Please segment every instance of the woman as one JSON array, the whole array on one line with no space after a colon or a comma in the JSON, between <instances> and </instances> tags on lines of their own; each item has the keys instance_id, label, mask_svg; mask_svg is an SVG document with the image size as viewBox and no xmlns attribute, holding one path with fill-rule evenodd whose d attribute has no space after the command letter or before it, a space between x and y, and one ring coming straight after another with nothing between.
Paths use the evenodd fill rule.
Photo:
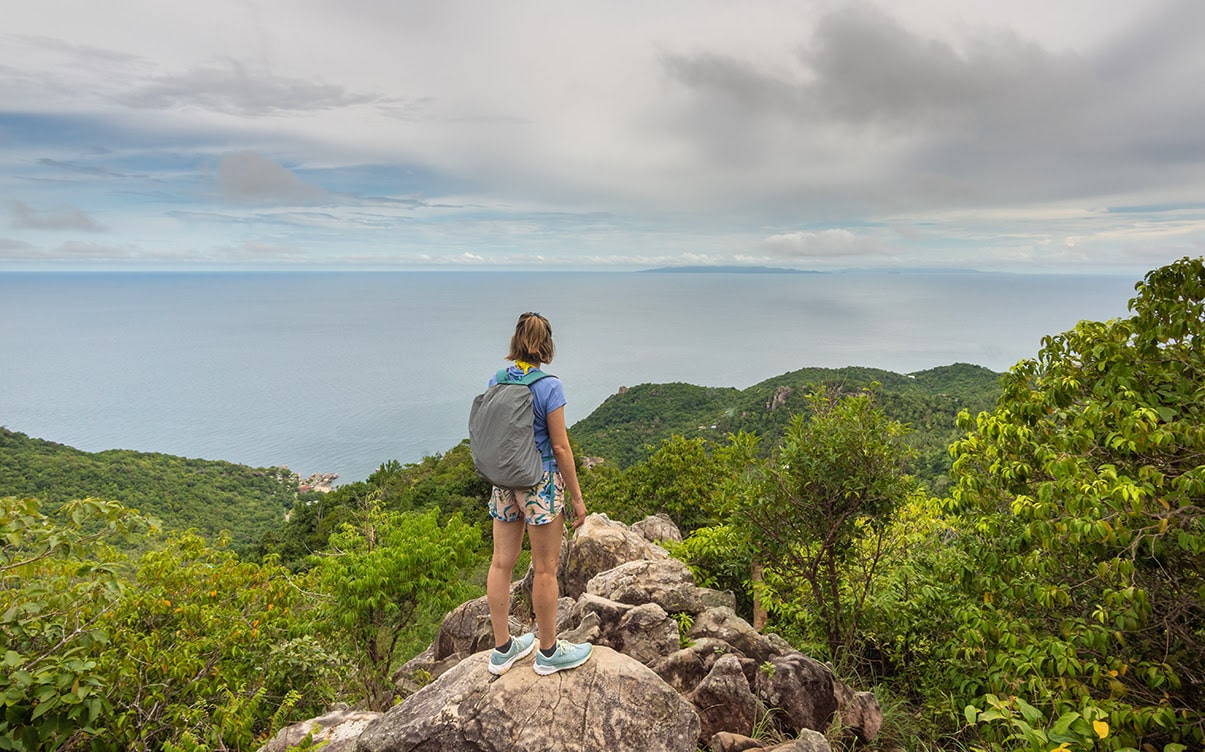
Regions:
<instances>
[{"instance_id":1,"label":"woman","mask_svg":"<svg viewBox=\"0 0 1205 752\"><path fill-rule=\"evenodd\" d=\"M531 384L534 418L534 441L544 457L544 479L531 489L493 488L489 504L490 515L493 520L493 555L487 579L487 597L496 646L490 656L489 671L501 675L535 649L535 636L529 633L513 638L509 634L510 583L526 529L530 543L533 574L532 604L540 637L534 667L537 674L546 675L582 665L593 653L590 643L577 644L555 639L558 592L557 574L564 521L565 491L572 502L574 528L580 527L587 513L577 478L574 458L568 439L563 408L566 401L560 379L550 375ZM552 360L555 351L549 320L537 313L527 312L519 317L506 359L514 361L508 372L516 379Z\"/></svg>"}]
</instances>

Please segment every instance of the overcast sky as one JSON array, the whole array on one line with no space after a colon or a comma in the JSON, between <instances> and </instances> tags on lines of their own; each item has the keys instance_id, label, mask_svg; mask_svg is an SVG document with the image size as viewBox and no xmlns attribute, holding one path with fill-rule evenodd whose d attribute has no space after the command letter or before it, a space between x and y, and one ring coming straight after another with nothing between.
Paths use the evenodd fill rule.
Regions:
<instances>
[{"instance_id":1,"label":"overcast sky","mask_svg":"<svg viewBox=\"0 0 1205 752\"><path fill-rule=\"evenodd\" d=\"M1205 4L1199 0L996 0L579 2L348 0L46 0L6 4L0 29L0 269L234 267L618 269L687 264L756 264L807 269L945 267L1037 271L1137 273L1205 250Z\"/></svg>"}]
</instances>

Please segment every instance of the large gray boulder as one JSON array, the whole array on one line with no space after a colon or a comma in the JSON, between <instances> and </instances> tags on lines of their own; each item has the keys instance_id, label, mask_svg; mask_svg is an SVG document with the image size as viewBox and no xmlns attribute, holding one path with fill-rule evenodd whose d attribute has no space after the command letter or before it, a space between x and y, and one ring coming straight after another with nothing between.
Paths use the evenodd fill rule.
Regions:
<instances>
[{"instance_id":1,"label":"large gray boulder","mask_svg":"<svg viewBox=\"0 0 1205 752\"><path fill-rule=\"evenodd\" d=\"M621 618L611 636L611 647L647 665L674 651L679 647L680 639L678 623L670 618L661 607L652 602L632 608Z\"/></svg>"},{"instance_id":2,"label":"large gray boulder","mask_svg":"<svg viewBox=\"0 0 1205 752\"><path fill-rule=\"evenodd\" d=\"M767 712L752 692L739 658L734 654L726 654L717 660L709 673L687 697L697 709L701 722L699 745L707 744L717 733L724 731L746 735L751 734L757 723Z\"/></svg>"},{"instance_id":3,"label":"large gray boulder","mask_svg":"<svg viewBox=\"0 0 1205 752\"><path fill-rule=\"evenodd\" d=\"M689 636L694 639L713 638L726 643L760 664L779 656L795 652L793 648L780 637L774 634L762 635L758 632L745 620L737 615L731 607L723 606L706 610L695 617Z\"/></svg>"},{"instance_id":4,"label":"large gray boulder","mask_svg":"<svg viewBox=\"0 0 1205 752\"><path fill-rule=\"evenodd\" d=\"M848 730L859 741L865 743L871 742L877 737L882 725L882 710L876 696L870 692L859 692L836 680L834 684L838 703L840 709L839 713L843 729Z\"/></svg>"},{"instance_id":5,"label":"large gray boulder","mask_svg":"<svg viewBox=\"0 0 1205 752\"><path fill-rule=\"evenodd\" d=\"M308 736L315 747L319 747L325 752L354 752L358 740L364 729L381 717L380 713L365 711L356 711L340 708L329 712L319 717L290 725L282 729L260 748L258 752L285 752L302 744Z\"/></svg>"},{"instance_id":6,"label":"large gray boulder","mask_svg":"<svg viewBox=\"0 0 1205 752\"><path fill-rule=\"evenodd\" d=\"M734 594L698 587L685 563L675 559L632 561L618 565L591 578L586 587L587 593L623 603L635 605L655 603L668 613L684 612L694 614L718 607L734 608L735 604Z\"/></svg>"},{"instance_id":7,"label":"large gray boulder","mask_svg":"<svg viewBox=\"0 0 1205 752\"><path fill-rule=\"evenodd\" d=\"M680 531L674 522L665 513L659 513L635 523L630 526L631 530L643 536L646 540L657 543L662 542L681 542L683 538Z\"/></svg>"},{"instance_id":8,"label":"large gray boulder","mask_svg":"<svg viewBox=\"0 0 1205 752\"><path fill-rule=\"evenodd\" d=\"M690 645L669 654L648 665L660 676L683 695L688 694L698 686L709 673L717 660L725 655L735 655L741 662L747 679L751 680L755 677L756 663L746 658L727 643L713 638L703 638L691 641Z\"/></svg>"},{"instance_id":9,"label":"large gray boulder","mask_svg":"<svg viewBox=\"0 0 1205 752\"><path fill-rule=\"evenodd\" d=\"M493 647L494 641L487 598L482 596L460 605L444 617L434 643L434 660L439 661L452 656L464 657L488 647ZM530 620L530 609L523 597L518 582L511 586L511 604L509 619L512 634L521 634Z\"/></svg>"},{"instance_id":10,"label":"large gray boulder","mask_svg":"<svg viewBox=\"0 0 1205 752\"><path fill-rule=\"evenodd\" d=\"M770 707L775 708L774 721L778 728L789 733L795 733L803 729L809 729L823 733L828 729L838 706L834 676L827 667L799 652L770 658L758 672L755 683L756 694Z\"/></svg>"},{"instance_id":11,"label":"large gray boulder","mask_svg":"<svg viewBox=\"0 0 1205 752\"><path fill-rule=\"evenodd\" d=\"M638 749L648 752L695 752L701 726L694 707L641 663L599 645L590 660L579 668L543 677L536 675L527 660L519 663L503 676L497 678L487 672L488 651L470 656L431 684L387 712L361 734L357 749L361 752L508 752L519 749L531 752L595 752Z\"/></svg>"},{"instance_id":12,"label":"large gray boulder","mask_svg":"<svg viewBox=\"0 0 1205 752\"><path fill-rule=\"evenodd\" d=\"M561 595L576 598L585 592L587 582L596 575L631 561L668 559L668 553L622 523L611 520L602 514L590 514L585 519L582 526L574 533L571 543L563 548L559 573Z\"/></svg>"}]
</instances>

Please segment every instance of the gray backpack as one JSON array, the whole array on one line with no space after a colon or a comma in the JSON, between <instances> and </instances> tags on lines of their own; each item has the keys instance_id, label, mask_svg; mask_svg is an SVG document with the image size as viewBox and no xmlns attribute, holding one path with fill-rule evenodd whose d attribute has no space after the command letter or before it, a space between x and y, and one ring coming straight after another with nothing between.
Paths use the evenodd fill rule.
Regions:
<instances>
[{"instance_id":1,"label":"gray backpack","mask_svg":"<svg viewBox=\"0 0 1205 752\"><path fill-rule=\"evenodd\" d=\"M506 368L496 374L496 383L474 399L469 418L470 449L474 464L479 474L495 486L513 489L527 489L538 485L544 474L544 460L551 457L551 453L542 453L534 441L534 418L531 385L550 375L534 369L519 379L513 379Z\"/></svg>"}]
</instances>

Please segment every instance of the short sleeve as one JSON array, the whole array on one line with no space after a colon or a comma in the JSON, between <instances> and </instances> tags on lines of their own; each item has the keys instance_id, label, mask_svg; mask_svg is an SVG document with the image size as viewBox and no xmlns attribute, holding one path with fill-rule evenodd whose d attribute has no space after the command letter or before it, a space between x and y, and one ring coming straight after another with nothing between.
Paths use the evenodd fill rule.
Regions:
<instances>
[{"instance_id":1,"label":"short sleeve","mask_svg":"<svg viewBox=\"0 0 1205 752\"><path fill-rule=\"evenodd\" d=\"M537 382L533 386L533 403L538 417L544 422L548 414L563 406L567 403L563 385L560 379L554 376L550 376Z\"/></svg>"}]
</instances>

